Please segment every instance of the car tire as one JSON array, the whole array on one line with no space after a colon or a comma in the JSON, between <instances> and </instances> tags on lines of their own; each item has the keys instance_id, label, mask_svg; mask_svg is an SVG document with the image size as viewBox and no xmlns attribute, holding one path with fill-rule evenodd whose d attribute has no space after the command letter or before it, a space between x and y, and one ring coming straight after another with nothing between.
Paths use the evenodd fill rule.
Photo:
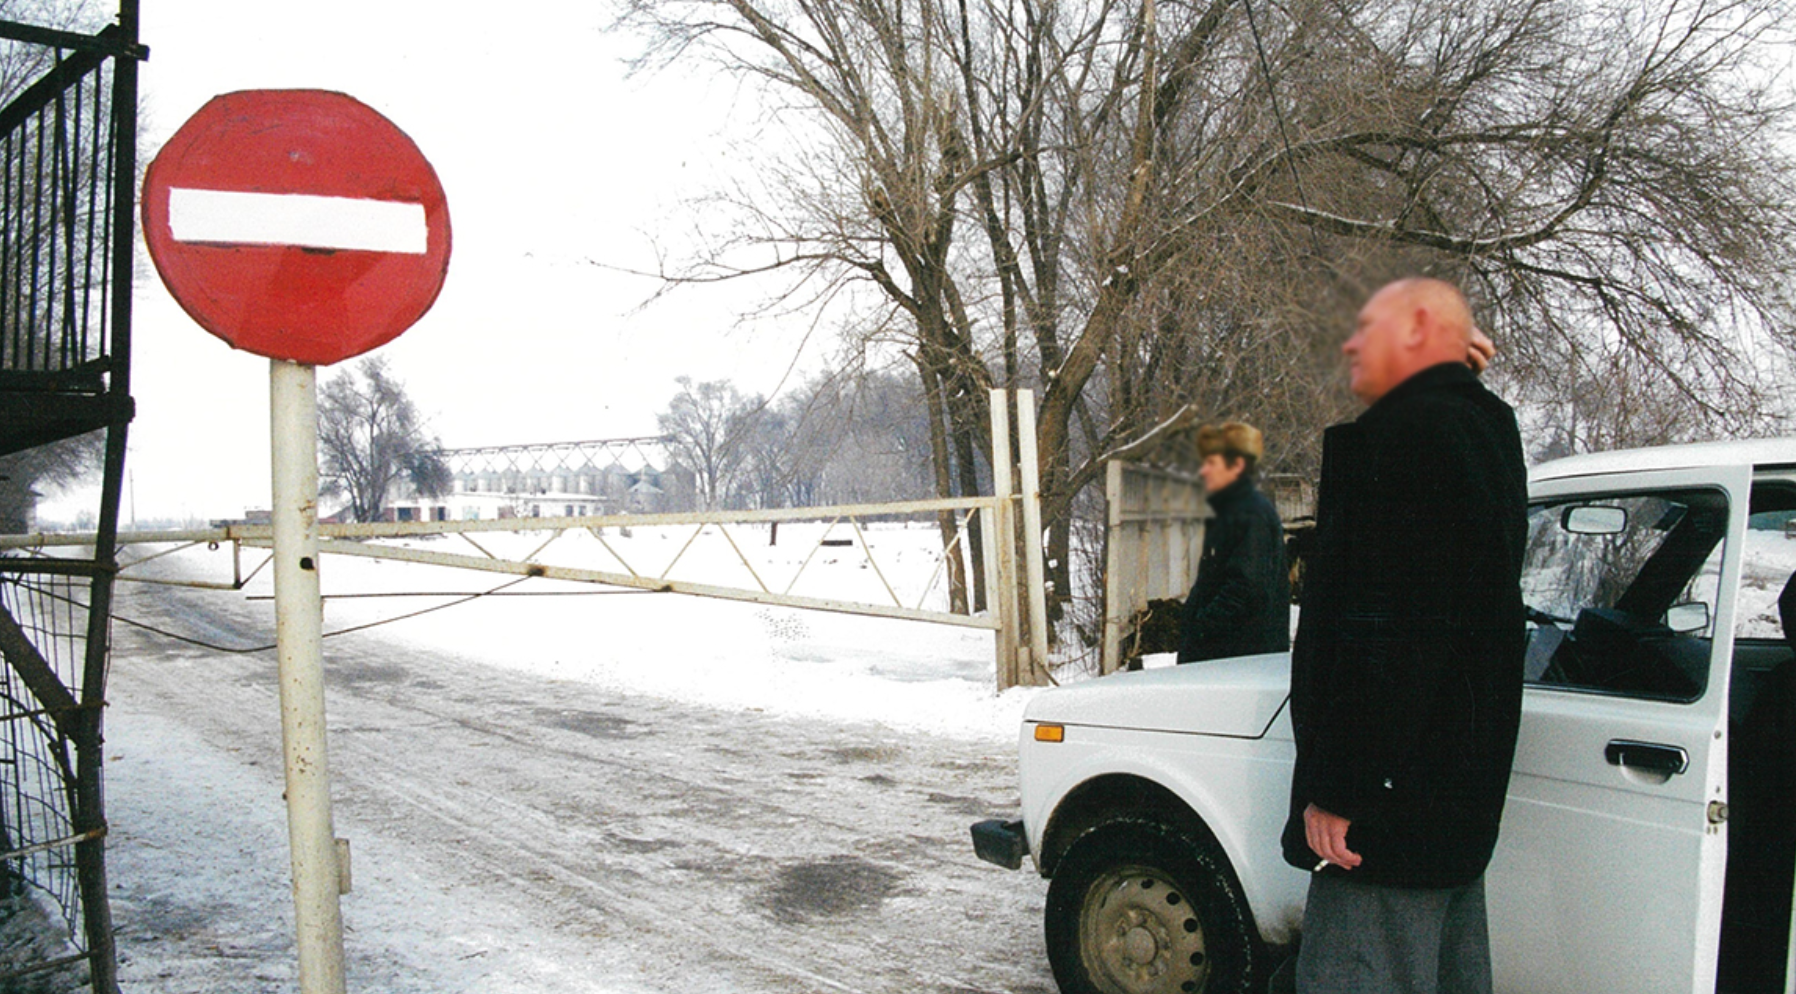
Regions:
<instances>
[{"instance_id":1,"label":"car tire","mask_svg":"<svg viewBox=\"0 0 1796 994\"><path fill-rule=\"evenodd\" d=\"M1050 883L1045 920L1046 943L1053 972L1063 994L1249 994L1264 956L1246 900L1226 859L1212 839L1153 820L1116 820L1095 826L1073 843L1059 863Z\"/></svg>"}]
</instances>

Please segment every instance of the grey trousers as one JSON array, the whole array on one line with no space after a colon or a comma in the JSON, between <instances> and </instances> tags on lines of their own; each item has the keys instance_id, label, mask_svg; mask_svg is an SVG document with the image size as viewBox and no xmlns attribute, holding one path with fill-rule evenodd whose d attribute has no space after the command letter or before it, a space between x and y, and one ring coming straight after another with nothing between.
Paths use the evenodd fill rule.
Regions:
<instances>
[{"instance_id":1,"label":"grey trousers","mask_svg":"<svg viewBox=\"0 0 1796 994\"><path fill-rule=\"evenodd\" d=\"M1337 874L1315 874L1311 879L1296 970L1297 994L1490 994L1492 986L1483 878L1463 887L1443 890L1404 889L1363 884Z\"/></svg>"}]
</instances>

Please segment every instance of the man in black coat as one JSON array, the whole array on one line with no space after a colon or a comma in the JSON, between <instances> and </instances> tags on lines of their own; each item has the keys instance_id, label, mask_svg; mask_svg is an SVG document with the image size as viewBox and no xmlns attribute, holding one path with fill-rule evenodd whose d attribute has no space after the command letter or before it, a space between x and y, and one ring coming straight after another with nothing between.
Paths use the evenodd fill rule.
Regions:
<instances>
[{"instance_id":1,"label":"man in black coat","mask_svg":"<svg viewBox=\"0 0 1796 994\"><path fill-rule=\"evenodd\" d=\"M1369 407L1356 421L1332 427L1325 434L1316 531L1293 654L1291 710L1297 747L1290 815L1282 840L1287 861L1313 873L1298 966L1298 990L1332 994L1413 990L1483 994L1491 985L1482 878L1496 842L1519 722L1525 633L1519 582L1526 537L1526 471L1513 410L1481 385L1471 364L1482 366L1489 340L1476 331L1463 295L1446 282L1415 278L1391 284L1371 297L1345 347L1354 391Z\"/></svg>"},{"instance_id":2,"label":"man in black coat","mask_svg":"<svg viewBox=\"0 0 1796 994\"><path fill-rule=\"evenodd\" d=\"M1260 653L1280 652L1289 648L1290 588L1283 547L1283 528L1275 507L1254 485L1255 467L1263 455L1263 435L1249 424L1231 423L1217 427L1205 424L1198 432L1199 471L1213 515L1206 524L1199 570L1182 612L1178 661L1182 663Z\"/></svg>"}]
</instances>

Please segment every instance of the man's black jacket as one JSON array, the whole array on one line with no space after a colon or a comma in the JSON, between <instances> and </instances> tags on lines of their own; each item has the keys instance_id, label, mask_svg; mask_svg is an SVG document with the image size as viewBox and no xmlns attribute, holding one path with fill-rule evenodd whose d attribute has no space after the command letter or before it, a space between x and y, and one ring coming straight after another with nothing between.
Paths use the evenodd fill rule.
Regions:
<instances>
[{"instance_id":1,"label":"man's black jacket","mask_svg":"<svg viewBox=\"0 0 1796 994\"><path fill-rule=\"evenodd\" d=\"M1297 747L1290 815L1283 841L1287 861L1308 871L1318 860L1305 841L1302 813L1309 804L1352 820L1346 845L1365 860L1348 879L1402 887L1455 887L1475 880L1487 865L1496 840L1519 723L1525 630L1519 579L1526 538L1526 471L1513 411L1461 364L1445 364L1422 371L1396 387L1353 422L1332 427L1325 434L1313 562L1309 563L1292 663L1292 715Z\"/></svg>"},{"instance_id":2,"label":"man's black jacket","mask_svg":"<svg viewBox=\"0 0 1796 994\"><path fill-rule=\"evenodd\" d=\"M1284 552L1282 524L1272 504L1246 475L1208 497L1214 516L1206 523L1200 568L1182 612L1178 658L1180 663L1284 650L1289 649L1290 587Z\"/></svg>"}]
</instances>

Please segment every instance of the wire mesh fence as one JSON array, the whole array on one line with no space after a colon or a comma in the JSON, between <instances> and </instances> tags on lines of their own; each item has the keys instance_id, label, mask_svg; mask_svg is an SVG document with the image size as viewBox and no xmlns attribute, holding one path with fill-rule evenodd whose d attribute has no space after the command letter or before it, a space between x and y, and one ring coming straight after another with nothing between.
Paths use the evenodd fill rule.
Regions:
<instances>
[{"instance_id":1,"label":"wire mesh fence","mask_svg":"<svg viewBox=\"0 0 1796 994\"><path fill-rule=\"evenodd\" d=\"M0 670L0 873L0 989L68 990L88 982L88 944L75 846L91 834L77 830L76 745L70 734L78 711L87 651L88 579L73 575L0 573L0 643L11 664ZM45 690L44 673L51 675L68 696Z\"/></svg>"}]
</instances>

